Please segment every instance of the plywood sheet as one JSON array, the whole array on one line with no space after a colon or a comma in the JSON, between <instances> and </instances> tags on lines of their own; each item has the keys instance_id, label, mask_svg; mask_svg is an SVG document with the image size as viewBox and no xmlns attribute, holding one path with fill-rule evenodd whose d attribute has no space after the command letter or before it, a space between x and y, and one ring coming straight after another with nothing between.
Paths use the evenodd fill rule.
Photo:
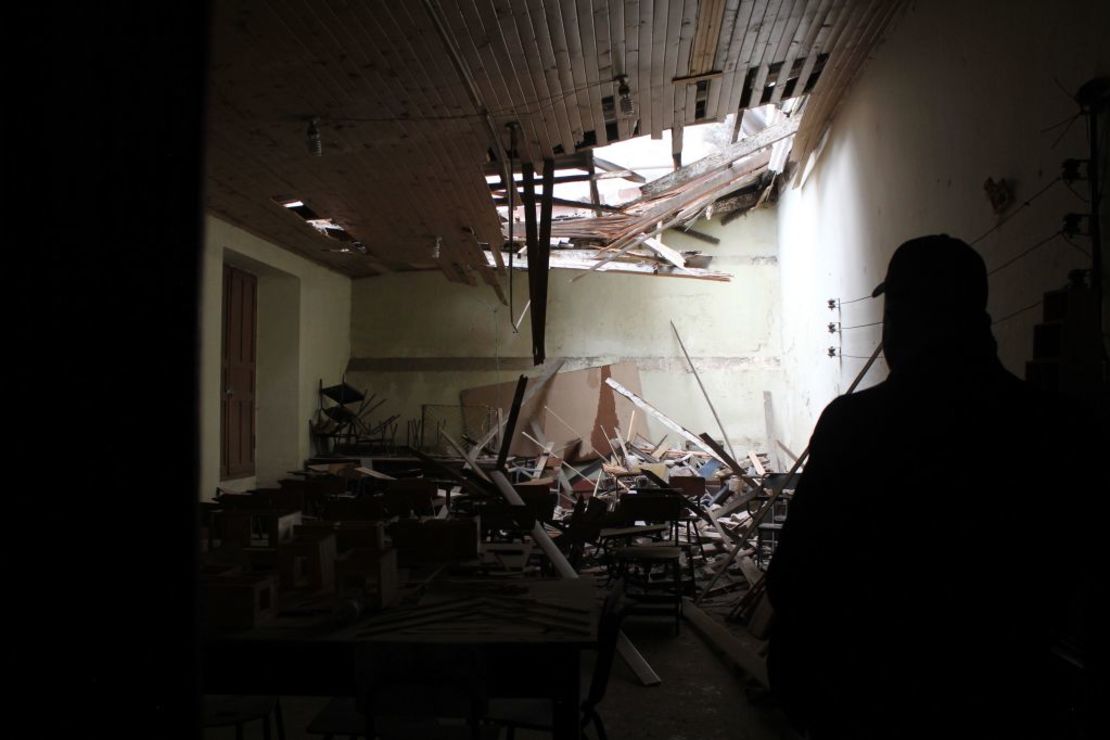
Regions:
<instances>
[{"instance_id":1,"label":"plywood sheet","mask_svg":"<svg viewBox=\"0 0 1110 740\"><path fill-rule=\"evenodd\" d=\"M638 367L631 361L556 374L545 389L529 400L522 408L510 449L510 455L536 456L543 451L520 432L525 431L535 437L534 426L542 432L541 441L552 442L556 450L575 439L582 439L578 459L591 459L600 454L606 456L612 454L606 439L612 436L614 427L619 427L622 435L628 439L637 433L648 434L642 413L633 416L634 405L625 398L614 392L604 381L611 377L639 394L641 387ZM466 389L459 393L462 405L483 405L502 408L506 415L511 405L516 383L511 382Z\"/></svg>"}]
</instances>

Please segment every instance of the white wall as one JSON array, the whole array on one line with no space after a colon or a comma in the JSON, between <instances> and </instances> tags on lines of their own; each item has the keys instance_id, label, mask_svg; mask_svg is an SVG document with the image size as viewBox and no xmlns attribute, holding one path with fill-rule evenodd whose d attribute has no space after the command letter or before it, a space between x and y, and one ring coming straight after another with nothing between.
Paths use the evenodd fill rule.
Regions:
<instances>
[{"instance_id":1,"label":"white wall","mask_svg":"<svg viewBox=\"0 0 1110 740\"><path fill-rule=\"evenodd\" d=\"M754 445L762 448L765 431L762 391L773 391L776 402L782 394L778 318L777 226L774 211L759 211L721 227L719 221L701 222L696 227L723 240L714 246L675 232L664 234L664 242L679 250L696 249L715 256L709 267L735 275L729 283L635 275L595 274L571 283L577 271L553 270L550 275L546 338L547 357L566 357L565 371L629 359L639 366L645 399L693 431L720 435L668 323L674 320L739 455ZM389 399L374 418L400 413L399 442L404 442L406 419L419 418L421 403L458 405L460 389L516 379L522 369L496 369L499 358L531 358L530 319L526 316L518 334L512 333L507 312L488 287L470 288L449 283L438 273L403 273L363 279L354 282L352 305L352 382ZM409 370L391 372L354 370L364 358L469 358L474 369L462 371ZM527 274L518 272L515 279L515 309L518 315L527 297ZM652 438L660 439L667 430L653 424Z\"/></svg>"},{"instance_id":2,"label":"white wall","mask_svg":"<svg viewBox=\"0 0 1110 740\"><path fill-rule=\"evenodd\" d=\"M201 468L199 497L212 498L218 485L230 489L272 485L290 470L299 468L310 453L308 422L318 405L318 380L333 383L343 374L350 354L351 279L305 259L219 219L207 217L202 282L200 329L201 380L200 385ZM221 484L219 475L222 272L224 262L258 275L258 338L256 400L256 476Z\"/></svg>"},{"instance_id":3,"label":"white wall","mask_svg":"<svg viewBox=\"0 0 1110 740\"><path fill-rule=\"evenodd\" d=\"M849 385L864 359L827 359L826 348L840 343L824 326L835 319L850 327L881 319L880 300L844 305L842 318L825 308L826 299L851 300L868 294L882 277L890 255L901 242L923 234L945 232L971 242L997 222L982 186L988 177L1014 180L1017 207L1058 175L1063 158L1088 156L1083 121L1079 121L1054 145L1064 128L1044 130L1076 113L1079 108L1060 87L1073 94L1089 78L1110 73L1106 40L1110 25L1110 2L1015 0L938 0L913 3L867 64L838 113L821 156L802 189L790 190L779 205L784 370L791 387L783 409L789 444L801 451L822 408ZM992 277L989 310L996 320L1040 300L1044 291L1062 287L1071 268L1089 266L1089 260L1059 238ZM1085 204L1058 184L977 245L990 270L1059 229L1064 212L1084 210ZM1002 361L1020 377L1031 353L1033 327L1041 315L1034 308L994 326ZM878 327L844 332L842 349L846 355L869 356L881 333ZM880 362L865 382L870 385L886 375Z\"/></svg>"}]
</instances>

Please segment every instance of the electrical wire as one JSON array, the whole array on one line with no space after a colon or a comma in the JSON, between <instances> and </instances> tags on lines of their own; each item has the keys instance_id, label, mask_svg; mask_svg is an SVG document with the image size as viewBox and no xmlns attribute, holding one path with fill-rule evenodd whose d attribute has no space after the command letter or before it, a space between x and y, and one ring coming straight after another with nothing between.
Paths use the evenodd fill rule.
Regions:
<instances>
[{"instance_id":1,"label":"electrical wire","mask_svg":"<svg viewBox=\"0 0 1110 740\"><path fill-rule=\"evenodd\" d=\"M1066 181L1064 183L1068 190L1080 200L1085 203L1089 203L1089 199L1085 197L1080 193L1073 188L1072 188L1071 184Z\"/></svg>"},{"instance_id":2,"label":"electrical wire","mask_svg":"<svg viewBox=\"0 0 1110 740\"><path fill-rule=\"evenodd\" d=\"M1045 238L1037 242L1030 247L1003 263L988 271L987 275L990 276L1002 270L1018 261L1031 253L1040 247L1063 235L1063 231L1058 231Z\"/></svg>"},{"instance_id":3,"label":"electrical wire","mask_svg":"<svg viewBox=\"0 0 1110 740\"><path fill-rule=\"evenodd\" d=\"M993 321L991 325L993 326L999 324L1027 311L1031 310L1043 304L1043 299L1036 302Z\"/></svg>"},{"instance_id":4,"label":"electrical wire","mask_svg":"<svg viewBox=\"0 0 1110 740\"><path fill-rule=\"evenodd\" d=\"M844 326L839 327L839 331L844 331L854 329L864 328L881 325L884 321L880 320L874 322L858 325L844 327Z\"/></svg>"},{"instance_id":5,"label":"electrical wire","mask_svg":"<svg viewBox=\"0 0 1110 740\"><path fill-rule=\"evenodd\" d=\"M1052 180L1040 190L1021 204L1018 208L1000 220L996 224L981 235L968 244L975 245L991 234L996 231L1013 218L1024 209L1029 206L1057 183L1062 181L1062 177L1058 176Z\"/></svg>"},{"instance_id":6,"label":"electrical wire","mask_svg":"<svg viewBox=\"0 0 1110 740\"><path fill-rule=\"evenodd\" d=\"M1071 240L1067 233L1061 233L1062 238L1071 246L1075 249L1083 254L1089 258L1091 257L1091 253Z\"/></svg>"}]
</instances>

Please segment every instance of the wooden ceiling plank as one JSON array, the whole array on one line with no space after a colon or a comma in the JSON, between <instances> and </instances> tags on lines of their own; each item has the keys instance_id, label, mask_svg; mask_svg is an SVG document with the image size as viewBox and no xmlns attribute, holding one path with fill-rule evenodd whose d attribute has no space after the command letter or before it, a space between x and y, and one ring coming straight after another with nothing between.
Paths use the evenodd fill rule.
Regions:
<instances>
[{"instance_id":1,"label":"wooden ceiling plank","mask_svg":"<svg viewBox=\"0 0 1110 740\"><path fill-rule=\"evenodd\" d=\"M779 66L769 102L777 105L782 99L783 91L787 84L801 41L801 37L805 35L808 20L807 9L812 13L818 4L817 0L795 0L783 32L780 36L772 61ZM806 8L811 5L815 7Z\"/></svg>"},{"instance_id":2,"label":"wooden ceiling plank","mask_svg":"<svg viewBox=\"0 0 1110 740\"><path fill-rule=\"evenodd\" d=\"M765 21L769 20L767 11L771 3L778 0L755 0L755 4L752 10L751 16L744 29L733 72L733 77L729 85L726 106L727 113L736 114L739 122L739 105L744 83L749 67L757 37Z\"/></svg>"},{"instance_id":3,"label":"wooden ceiling plank","mask_svg":"<svg viewBox=\"0 0 1110 740\"><path fill-rule=\"evenodd\" d=\"M841 0L832 0L825 14L815 28L810 28L813 38L806 41L803 45L805 56L798 78L797 94L804 95L805 91L818 59L825 49L826 43L837 21L838 16L844 13L845 2Z\"/></svg>"},{"instance_id":4,"label":"wooden ceiling plank","mask_svg":"<svg viewBox=\"0 0 1110 740\"><path fill-rule=\"evenodd\" d=\"M820 135L817 131L822 128L819 123L829 114L829 101L833 93L840 88L849 58L848 50L859 31L876 11L881 0L864 0L857 3L849 3L848 10L830 36L829 58L817 87L808 102L804 117L805 123L795 141L794 149L799 155L798 161L803 165L815 146ZM798 167L799 176L804 167Z\"/></svg>"},{"instance_id":5,"label":"wooden ceiling plank","mask_svg":"<svg viewBox=\"0 0 1110 740\"><path fill-rule=\"evenodd\" d=\"M745 51L744 47L751 28L760 22L766 9L767 0L742 0L739 9L723 70L720 95L716 112L717 118L722 120L728 115L738 113L737 108L732 105L736 97L736 88L742 84L746 71L746 60L741 62L741 54Z\"/></svg>"},{"instance_id":6,"label":"wooden ceiling plank","mask_svg":"<svg viewBox=\"0 0 1110 740\"><path fill-rule=\"evenodd\" d=\"M580 119L583 129L576 137L576 145L583 140L585 131L592 130L595 126L591 98L597 91L589 89L589 82L587 78L585 61L583 57L582 42L577 22L577 14L574 0L565 0L558 3L555 14L556 22L549 15L549 24L553 26L557 23L567 52ZM545 0L549 4L552 0Z\"/></svg>"},{"instance_id":7,"label":"wooden ceiling plank","mask_svg":"<svg viewBox=\"0 0 1110 740\"><path fill-rule=\"evenodd\" d=\"M828 28L824 28L815 41L812 49L804 64L800 74L800 81L803 85L807 83L819 56L823 53L829 54L824 69L831 69L829 62L833 61L831 52L850 21L860 9L860 5L846 0L839 0L827 22ZM795 140L790 159L804 163L804 158L797 158L802 152L808 152L809 126L803 128ZM810 111L816 107L812 92L804 102L803 114L809 117ZM799 167L797 177L800 177L803 167ZM825 76L825 70L821 71L821 77ZM796 177L794 183L800 182ZM817 92L816 87L813 92Z\"/></svg>"},{"instance_id":8,"label":"wooden ceiling plank","mask_svg":"<svg viewBox=\"0 0 1110 740\"><path fill-rule=\"evenodd\" d=\"M794 134L798 127L798 120L789 119L769 127L752 136L730 145L718 152L691 163L681 169L663 176L643 186L641 190L645 196L657 196L697 180L709 173L727 167L733 162L766 148Z\"/></svg>"},{"instance_id":9,"label":"wooden ceiling plank","mask_svg":"<svg viewBox=\"0 0 1110 740\"><path fill-rule=\"evenodd\" d=\"M611 5L611 19L610 26L614 67L614 78L619 75L624 75L630 90L636 90L638 85L639 45L639 0L615 0ZM622 140L633 138L635 118L621 112L621 102L619 92L619 86L615 86L614 93L619 133Z\"/></svg>"},{"instance_id":10,"label":"wooden ceiling plank","mask_svg":"<svg viewBox=\"0 0 1110 740\"><path fill-rule=\"evenodd\" d=\"M311 90L306 90L296 97L302 100L310 100L315 99L320 100L321 91L325 90L328 87L316 79L316 84L310 85ZM269 41L273 45L275 36L281 39L283 34L288 32L290 20L284 20L281 32L275 33L271 27ZM325 110L329 109L336 110L336 105L330 101L324 103L318 102L314 105L311 105L310 110ZM288 88L291 83L295 85L295 81L300 79L301 75L294 75L286 75L282 81ZM267 206L270 204L269 197L275 193L257 193L255 194L261 196ZM313 69L314 65L310 63L306 63L301 66L314 75ZM268 160L272 159L271 152L265 152L262 159ZM361 237L362 235L353 230L354 237ZM252 28L259 28L259 23L252 23ZM304 39L297 39L303 49ZM290 8L281 8L285 13L290 12ZM322 213L322 215L331 216L336 215L333 213ZM335 203L332 203L327 210L331 210ZM312 57L310 55L305 55L306 60ZM302 189L301 195L308 195ZM314 197L309 200L321 200ZM303 90L306 85L299 85ZM326 172L331 172L331 169L327 169ZM317 168L317 171L325 169ZM351 224L343 224L347 227Z\"/></svg>"},{"instance_id":11,"label":"wooden ceiling plank","mask_svg":"<svg viewBox=\"0 0 1110 740\"><path fill-rule=\"evenodd\" d=\"M632 89L639 120L639 135L649 134L653 129L651 90L652 70L652 59L655 49L653 41L654 37L653 27L655 15L655 6L660 0L639 0L638 51L638 85Z\"/></svg>"},{"instance_id":12,"label":"wooden ceiling plank","mask_svg":"<svg viewBox=\"0 0 1110 740\"><path fill-rule=\"evenodd\" d=\"M462 13L462 19L466 26L466 43L473 45L486 70L496 94L496 102L486 98L487 103L493 106L489 112L494 118L496 132L500 135L504 133L503 122L517 118L515 111L521 102L533 99L535 92L529 97L522 86L508 53L500 27L487 0L458 0L458 6ZM527 157L537 157L542 150L535 122L531 117L524 117L519 121L523 135L522 149Z\"/></svg>"},{"instance_id":13,"label":"wooden ceiling plank","mask_svg":"<svg viewBox=\"0 0 1110 740\"><path fill-rule=\"evenodd\" d=\"M666 75L665 66L667 42L667 28L670 12L670 0L654 0L651 49L650 94L650 132L652 139L659 140L665 127L665 117L663 111L663 81Z\"/></svg>"},{"instance_id":14,"label":"wooden ceiling plank","mask_svg":"<svg viewBox=\"0 0 1110 740\"><path fill-rule=\"evenodd\" d=\"M385 70L389 61L380 55L374 58L366 50L372 48L365 40L372 38L369 26L377 21L364 7L329 1L325 6L329 13L328 24L334 31L336 43L342 46L344 60L361 70L358 75L348 74L348 80L357 86L352 92L352 98L374 101L374 107L386 114L397 116L397 125L404 136L393 142L374 142L369 148L371 158L356 154L348 158L351 165L362 165L359 172L348 178L349 186L362 193L364 202L373 204L373 210L383 209L390 213L414 214L419 212L420 204L413 194L421 192L418 173L411 167L392 167L391 162L412 157L417 148L413 143L439 127L419 119L452 114L446 107L433 105L426 96L430 81L411 79L400 96L396 87L390 87L379 70ZM420 218L399 219L399 234L411 243L424 241L424 258L431 250L426 238L421 236ZM405 180L407 187L379 187L384 171L390 180L399 175ZM417 120L402 121L399 116L405 113ZM323 7L313 2L312 6L323 14Z\"/></svg>"},{"instance_id":15,"label":"wooden ceiling plank","mask_svg":"<svg viewBox=\"0 0 1110 740\"><path fill-rule=\"evenodd\" d=\"M582 107L579 103L576 91L578 83L574 76L566 35L563 30L562 15L557 0L528 0L530 12L536 32L536 38L542 45L549 43L558 74L558 86L557 93L564 104L570 128L569 135L564 141L564 153L571 153L575 151L575 146L581 139L586 123L582 117Z\"/></svg>"},{"instance_id":16,"label":"wooden ceiling plank","mask_svg":"<svg viewBox=\"0 0 1110 740\"><path fill-rule=\"evenodd\" d=\"M592 125L597 146L604 146L608 144L608 140L602 103L602 94L598 47L595 29L592 3L603 3L603 0L576 0L575 7L578 34L585 75L587 83Z\"/></svg>"},{"instance_id":17,"label":"wooden ceiling plank","mask_svg":"<svg viewBox=\"0 0 1110 740\"><path fill-rule=\"evenodd\" d=\"M218 206L209 201L209 209L219 217L250 233L280 246L310 261L345 274L353 273L356 261L373 265L378 264L357 254L345 255L327 252L325 244L328 238L315 234L302 234L295 223L282 223L281 214L272 213L256 200L236 190L226 190L218 195ZM266 224L266 228L259 228L258 224ZM215 188L222 187L216 183ZM382 265L383 272L387 269Z\"/></svg>"},{"instance_id":18,"label":"wooden ceiling plank","mask_svg":"<svg viewBox=\"0 0 1110 740\"><path fill-rule=\"evenodd\" d=\"M526 52L519 28L520 18L519 13L527 14L524 6L516 3L516 11L510 0L489 0L490 6L482 8L483 18L496 23L507 53L522 91L521 101L535 101L533 110L520 110L521 105L514 106L513 118L526 118L536 131L535 156L553 156L553 148L560 141L559 124L551 106L541 101L549 101L550 95L546 77L540 64L534 38L528 41L530 54Z\"/></svg>"},{"instance_id":19,"label":"wooden ceiling plank","mask_svg":"<svg viewBox=\"0 0 1110 740\"><path fill-rule=\"evenodd\" d=\"M263 204L261 207L265 210L269 210L270 202L268 197L274 193L264 193L262 198ZM312 92L308 95L302 95L302 99L311 99L312 93L316 93L316 91L322 89L324 85L316 85ZM354 162L344 162L344 168L349 168ZM354 231L354 236L359 237L362 235ZM321 108L325 108L318 104L314 108L318 109ZM322 215L328 215L330 216L335 214L329 213L322 213ZM372 244L366 246L372 247L377 246ZM289 83L289 80L284 80L285 84ZM311 64L306 66L307 68L311 68ZM289 9L285 8L284 11L289 11ZM335 108L333 104L332 106L333 110ZM280 206L272 206L275 208ZM287 26L287 20L286 22L286 28ZM349 225L348 223L343 225ZM315 199L309 199L312 200L317 200ZM326 171L331 171L330 169Z\"/></svg>"},{"instance_id":20,"label":"wooden ceiling plank","mask_svg":"<svg viewBox=\"0 0 1110 740\"><path fill-rule=\"evenodd\" d=\"M464 71L456 72L459 76L473 81L474 87L473 97L477 99L476 107L483 108L491 117L495 111L504 111L512 108L514 101L491 49L492 43L485 37L483 27L477 16L472 0L455 0L451 2L441 3L437 0L430 1L443 14L446 30L457 48ZM530 156L533 148L534 132L524 120L521 124L522 136L518 138L518 146ZM491 126L490 137L499 137L505 132L495 121ZM441 47L449 49L450 42L441 38ZM496 151L500 145L495 145L492 140L489 146Z\"/></svg>"},{"instance_id":21,"label":"wooden ceiling plank","mask_svg":"<svg viewBox=\"0 0 1110 740\"><path fill-rule=\"evenodd\" d=\"M739 108L744 109L757 107L761 105L762 93L769 77L770 66L774 61L774 53L778 43L776 35L781 35L783 30L784 16L788 14L792 0L781 0L773 21L763 24L750 64L750 69L756 70L750 89L745 90L739 102ZM738 128L734 126L734 135Z\"/></svg>"},{"instance_id":22,"label":"wooden ceiling plank","mask_svg":"<svg viewBox=\"0 0 1110 740\"><path fill-rule=\"evenodd\" d=\"M689 74L697 74L711 71L713 59L720 33L723 13L725 5L723 0L701 0L697 9L696 23L693 44L690 55Z\"/></svg>"},{"instance_id":23,"label":"wooden ceiling plank","mask_svg":"<svg viewBox=\"0 0 1110 740\"><path fill-rule=\"evenodd\" d=\"M420 221L429 232L424 236L431 250L438 236L440 253L439 265L448 279L474 285L474 277L454 267L453 263L467 265L461 245L464 227L471 228L469 215L459 195L465 184L458 181L460 168L451 155L440 148L441 136L420 137L408 150L404 159L396 162L394 166L408 168L424 175L421 184L435 206L430 208L424 203L418 204L406 214L409 218ZM381 49L388 48L391 39L409 38L427 40L438 38L424 23L431 24L431 20L417 15L404 15L405 8L387 3L376 12L366 14L366 31L370 34L367 46L378 59L383 68L388 68L389 60L385 59ZM426 73L423 59L441 59L443 54L416 54L409 44L394 44L404 70L408 72L406 80ZM396 95L401 95L406 85L397 74L392 74L382 83ZM470 139L458 136L452 143L452 152L459 152ZM436 181L426 177L431 171L445 175L445 181ZM475 168L474 174L484 184L480 168ZM421 107L430 105L422 100Z\"/></svg>"},{"instance_id":24,"label":"wooden ceiling plank","mask_svg":"<svg viewBox=\"0 0 1110 740\"><path fill-rule=\"evenodd\" d=\"M663 117L663 129L668 130L674 128L676 117L676 87L671 80L679 75L679 67L688 64L688 59L679 61L679 40L687 29L692 33L693 18L687 18L686 11L688 0L670 0L667 21L667 38L665 46L662 76L653 80L654 85L657 81L661 87L661 102ZM683 24L687 23L691 24L684 28ZM682 99L684 104L685 98L683 94ZM688 44L686 50L687 54L689 50Z\"/></svg>"},{"instance_id":25,"label":"wooden ceiling plank","mask_svg":"<svg viewBox=\"0 0 1110 740\"><path fill-rule=\"evenodd\" d=\"M574 126L571 110L577 111L576 107L569 104L563 89L560 70L541 0L528 0L527 4L511 0L522 45L537 82L542 77L547 89L545 99L540 101L536 107L554 116L557 127L557 135L551 142L551 147L561 146L563 151L569 153L574 152L574 138L572 133Z\"/></svg>"},{"instance_id":26,"label":"wooden ceiling plank","mask_svg":"<svg viewBox=\"0 0 1110 740\"><path fill-rule=\"evenodd\" d=\"M617 86L614 82L616 72L614 47L611 32L612 26L616 21L612 13L617 12L621 18L621 28L623 32L623 0L593 0L593 19L599 82L599 94L602 98L612 97L614 120L619 120L619 102L617 94ZM606 118L603 109L600 114L602 119L602 129L609 144ZM618 126L616 141L622 139Z\"/></svg>"},{"instance_id":27,"label":"wooden ceiling plank","mask_svg":"<svg viewBox=\"0 0 1110 740\"><path fill-rule=\"evenodd\" d=\"M792 96L796 97L804 93L805 82L815 63L817 55L815 46L819 34L834 4L834 0L822 0L818 3L812 2L808 4L806 16L799 28L795 39L792 43L783 65L784 70L791 70L799 57L803 61ZM777 104L781 102L785 93L786 79L789 75L788 71L780 74L780 84L776 85L775 91L770 102Z\"/></svg>"},{"instance_id":28,"label":"wooden ceiling plank","mask_svg":"<svg viewBox=\"0 0 1110 740\"><path fill-rule=\"evenodd\" d=\"M448 146L443 136L433 136L426 146L439 163L438 171L447 176L449 195L447 203L453 203L458 218L452 229L440 227L439 231L448 232L465 227L473 230L475 239L497 244L501 238L495 210L487 197L476 197L475 190L482 194L486 193L483 167L487 159L486 150L488 146L472 134L457 137ZM430 79L456 79L459 74L436 46L438 36L430 26L431 20L414 8L406 8L402 6L392 5L393 13L388 16L396 27L385 31L386 35L403 32L406 27L412 30L407 36L414 44L405 58L406 66L421 71ZM451 86L433 86L433 89L451 90ZM470 239L464 239L468 250Z\"/></svg>"},{"instance_id":29,"label":"wooden ceiling plank","mask_svg":"<svg viewBox=\"0 0 1110 740\"><path fill-rule=\"evenodd\" d=\"M334 218L359 239L367 238L350 221L348 214L356 212L350 206L342 207L338 192L350 192L352 183L359 182L361 173L351 172L357 169L367 172L371 165L361 157L354 154L346 154L341 166L317 167L313 169L329 180L338 182L339 187L327 187L327 191L315 191L310 188L302 193L312 204L314 200L322 216ZM325 17L326 8L316 5L290 6L286 9L292 14L289 22L302 31L312 31L307 39L302 32L302 41L311 51L314 57L327 60L336 48L350 47L350 38L345 40L333 35L324 36L328 33L339 33L333 17ZM360 98L370 85L347 65L346 73L342 75L345 100L335 112L364 108ZM326 138L330 139L324 151L329 159L334 156L330 149L336 140L343 142L343 151L350 153L358 152L360 144L354 143L336 127L327 128L329 122L322 122ZM374 195L363 192L361 200L368 203ZM371 109L383 113L390 112L379 104ZM341 64L348 65L347 59L340 59Z\"/></svg>"},{"instance_id":30,"label":"wooden ceiling plank","mask_svg":"<svg viewBox=\"0 0 1110 740\"><path fill-rule=\"evenodd\" d=\"M273 168L279 162L290 163L289 157L282 160L275 158L273 148L264 151L262 156L256 156L254 162L263 168L270 171L275 178L282 181L271 185L262 191L257 184L250 191L267 209L271 209L277 212L281 208L270 200L276 193L291 191L292 187L287 179ZM245 139L241 139L233 158L240 163L238 170L243 168L245 153L254 151L259 148L256 143ZM320 181L321 185L309 190L317 192L327 192L338 193L330 186ZM336 196L331 196L329 200L330 204L326 211L335 211L335 201L343 200ZM229 125L225 131L229 133L244 128L240 125ZM299 188L299 196L307 196L307 190ZM330 212L320 214L326 216L335 216L340 214ZM353 233L357 240L361 238L362 234ZM301 149L303 158L310 156ZM313 196L311 200L321 201ZM306 230L312 227L304 225ZM321 207L319 202L316 207ZM366 249L371 249L369 244ZM210 133L210 141L213 134Z\"/></svg>"},{"instance_id":31,"label":"wooden ceiling plank","mask_svg":"<svg viewBox=\"0 0 1110 740\"><path fill-rule=\"evenodd\" d=\"M362 7L329 3L326 8L331 12L330 27L334 29L336 44L342 44L345 59L358 64L362 74L347 78L358 87L352 94L352 98L375 101L375 107L385 113L397 116L397 125L403 134L402 138L384 145L372 144L371 150L374 154L372 162L356 155L350 158L351 163L366 163L356 177L350 178L350 184L365 194L366 203L375 203L375 210L384 206L390 213L411 215L403 219L402 232L413 243L424 241L424 253L417 258L425 258L432 250L427 237L422 235L422 219L416 216L421 210L421 203L414 195L422 191L417 168L395 165L399 162L411 163L423 150L415 144L435 128L419 120L447 114L441 106L438 111L425 96L429 81L410 77L408 85L391 84L395 75L383 75L379 70L390 70L390 62L374 43L378 15ZM407 187L376 187L384 171L391 180L399 174L407 183ZM403 121L401 114L405 114L417 120Z\"/></svg>"},{"instance_id":32,"label":"wooden ceiling plank","mask_svg":"<svg viewBox=\"0 0 1110 740\"><path fill-rule=\"evenodd\" d=\"M673 116L672 139L672 153L676 148L681 153L681 141L674 142L674 129L684 125L688 122L692 122L693 106L696 84L673 83L674 78L682 76L690 67L694 36L697 30L697 17L699 0L686 0L682 5L682 11L677 48L675 76L668 79L672 95Z\"/></svg>"},{"instance_id":33,"label":"wooden ceiling plank","mask_svg":"<svg viewBox=\"0 0 1110 740\"><path fill-rule=\"evenodd\" d=\"M733 38L733 32L741 6L740 0L725 0L718 40L709 62L709 67L720 70L725 70L726 61ZM709 81L706 104L706 120L718 120L718 111L724 77Z\"/></svg>"},{"instance_id":34,"label":"wooden ceiling plank","mask_svg":"<svg viewBox=\"0 0 1110 740\"><path fill-rule=\"evenodd\" d=\"M748 65L749 69L757 70L750 91L743 92L738 104L738 108L758 107L761 96L757 91L761 91L766 82L772 57L777 41L774 37L775 32L781 33L784 11L788 13L791 0L771 0L764 21L759 31ZM738 131L740 126L736 126L733 131Z\"/></svg>"}]
</instances>

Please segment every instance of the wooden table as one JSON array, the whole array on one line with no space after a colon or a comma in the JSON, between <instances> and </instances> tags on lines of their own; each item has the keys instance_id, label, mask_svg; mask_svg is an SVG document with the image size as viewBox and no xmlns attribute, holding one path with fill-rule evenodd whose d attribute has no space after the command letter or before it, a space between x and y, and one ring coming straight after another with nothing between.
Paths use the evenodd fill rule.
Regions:
<instances>
[{"instance_id":1,"label":"wooden table","mask_svg":"<svg viewBox=\"0 0 1110 740\"><path fill-rule=\"evenodd\" d=\"M327 614L279 617L271 623L241 633L210 637L201 644L204 693L355 696L358 647L372 641L401 645L478 646L491 674L490 696L552 699L556 738L579 738L580 651L597 647L598 608L592 583L584 580L441 580L428 586L415 604L382 611L339 628Z\"/></svg>"}]
</instances>

